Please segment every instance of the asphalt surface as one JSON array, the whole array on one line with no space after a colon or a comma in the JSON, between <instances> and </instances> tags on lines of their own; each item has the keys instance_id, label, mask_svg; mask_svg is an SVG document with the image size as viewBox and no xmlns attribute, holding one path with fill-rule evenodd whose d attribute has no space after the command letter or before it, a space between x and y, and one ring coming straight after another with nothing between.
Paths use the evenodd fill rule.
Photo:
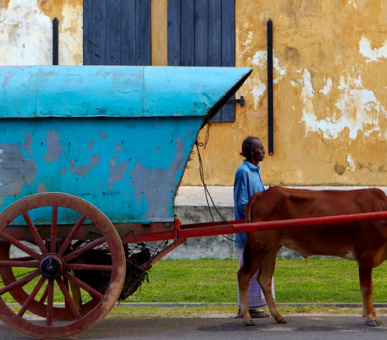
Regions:
<instances>
[{"instance_id":1,"label":"asphalt surface","mask_svg":"<svg viewBox=\"0 0 387 340\"><path fill-rule=\"evenodd\" d=\"M374 328L366 326L361 316L318 315L314 314L300 315L286 316L288 323L284 325L278 325L272 318L258 319L256 327L246 327L240 319L226 317L220 318L205 318L143 319L105 319L91 329L71 338L72 340L95 339L119 339L142 340L147 339L168 340L172 339L197 340L224 340L263 339L278 340L286 339L309 340L321 339L328 340L355 340L362 339L383 340L387 339L387 316L381 316L382 325ZM18 334L0 322L0 339L22 340L28 338Z\"/></svg>"}]
</instances>

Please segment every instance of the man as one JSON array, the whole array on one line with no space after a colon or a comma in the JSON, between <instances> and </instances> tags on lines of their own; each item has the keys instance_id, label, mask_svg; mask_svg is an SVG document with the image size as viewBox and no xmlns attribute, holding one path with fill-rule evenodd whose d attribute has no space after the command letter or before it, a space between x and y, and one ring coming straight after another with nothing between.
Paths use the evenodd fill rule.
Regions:
<instances>
[{"instance_id":1,"label":"man","mask_svg":"<svg viewBox=\"0 0 387 340\"><path fill-rule=\"evenodd\" d=\"M262 143L259 138L248 136L243 142L241 155L245 157L242 165L236 170L234 185L234 207L235 219L240 220L245 218L245 208L249 200L254 193L264 191L265 189L260 176L260 169L259 162L263 161L265 155L265 151ZM266 305L266 301L257 279L258 272L253 276L248 289L249 312L252 318L260 318L269 317L269 314L257 309ZM241 268L243 262L243 252L246 241L246 233L235 234L235 245L239 250L239 263ZM242 317L240 313L240 308L239 289L238 292L238 312L237 317Z\"/></svg>"}]
</instances>

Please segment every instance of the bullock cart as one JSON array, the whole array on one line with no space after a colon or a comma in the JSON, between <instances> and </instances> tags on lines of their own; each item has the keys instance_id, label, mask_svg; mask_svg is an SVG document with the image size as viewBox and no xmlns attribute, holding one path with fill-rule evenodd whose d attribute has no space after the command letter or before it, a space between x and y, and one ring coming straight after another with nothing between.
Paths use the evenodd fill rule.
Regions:
<instances>
[{"instance_id":1,"label":"bullock cart","mask_svg":"<svg viewBox=\"0 0 387 340\"><path fill-rule=\"evenodd\" d=\"M174 214L174 198L199 131L219 109L239 88L251 72L249 68L199 68L96 66L30 66L26 67L1 67L0 144L0 319L10 327L28 336L39 338L54 338L70 336L94 326L108 313L117 301L130 295L138 288L151 265L191 237L236 233L268 228L290 227L302 223L313 224L330 223L329 218L321 220L248 223L233 221L181 225ZM170 241L158 251L150 251L146 243ZM355 218L378 219L384 218L373 214Z\"/></svg>"}]
</instances>

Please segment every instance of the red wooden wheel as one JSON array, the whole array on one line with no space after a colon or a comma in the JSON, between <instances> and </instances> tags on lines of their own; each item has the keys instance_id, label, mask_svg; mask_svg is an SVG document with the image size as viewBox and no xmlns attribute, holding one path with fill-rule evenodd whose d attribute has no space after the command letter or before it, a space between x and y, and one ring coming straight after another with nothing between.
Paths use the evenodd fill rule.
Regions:
<instances>
[{"instance_id":1,"label":"red wooden wheel","mask_svg":"<svg viewBox=\"0 0 387 340\"><path fill-rule=\"evenodd\" d=\"M52 338L54 333L64 337L86 330L100 321L113 307L119 296L125 279L125 258L121 240L112 224L104 214L93 205L77 197L60 193L45 193L30 196L16 202L0 214L0 237L6 247L0 247L0 274L4 283L0 286L0 319L9 326L20 332L33 337L44 338ZM106 290L102 293L73 274L79 270L93 273L100 271L108 274L109 279ZM41 236L38 230L38 220L33 222L35 211L47 208L52 217L47 236ZM58 237L58 220L62 210L71 212L78 220L74 225L70 225L65 237ZM87 260L86 254L91 251L95 251L103 246L112 258L108 264L96 264ZM78 241L75 236L85 224L91 225L89 228L93 235L92 239L86 232L85 239L89 242L77 242L82 245L75 249L73 245ZM12 223L21 219L27 225L20 238L12 236ZM10 307L4 300L8 293L19 305ZM10 247L19 251L20 255L10 256ZM21 242L21 240L33 240L33 242ZM62 300L59 304L56 299Z\"/></svg>"}]
</instances>

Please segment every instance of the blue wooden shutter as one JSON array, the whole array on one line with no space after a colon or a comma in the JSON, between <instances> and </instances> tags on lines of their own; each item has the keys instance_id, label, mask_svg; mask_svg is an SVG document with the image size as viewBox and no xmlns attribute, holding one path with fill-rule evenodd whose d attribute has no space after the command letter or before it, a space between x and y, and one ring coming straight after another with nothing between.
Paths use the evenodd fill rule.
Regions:
<instances>
[{"instance_id":1,"label":"blue wooden shutter","mask_svg":"<svg viewBox=\"0 0 387 340\"><path fill-rule=\"evenodd\" d=\"M175 66L235 66L235 0L168 0L168 65ZM226 122L235 121L235 104L224 104L222 110L211 120L217 122Z\"/></svg>"},{"instance_id":2,"label":"blue wooden shutter","mask_svg":"<svg viewBox=\"0 0 387 340\"><path fill-rule=\"evenodd\" d=\"M151 43L150 10L151 0L84 0L84 65L151 65Z\"/></svg>"}]
</instances>

